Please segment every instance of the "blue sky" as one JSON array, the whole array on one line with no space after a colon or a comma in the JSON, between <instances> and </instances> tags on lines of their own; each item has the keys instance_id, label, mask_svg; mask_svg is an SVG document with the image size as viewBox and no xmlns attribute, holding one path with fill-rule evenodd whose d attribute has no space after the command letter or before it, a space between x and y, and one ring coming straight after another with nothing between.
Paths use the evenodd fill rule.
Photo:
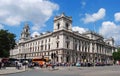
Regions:
<instances>
[{"instance_id":1,"label":"blue sky","mask_svg":"<svg viewBox=\"0 0 120 76\"><path fill-rule=\"evenodd\" d=\"M88 30L91 30L101 34L102 35L106 38L113 37L115 40L116 45L120 44L120 4L120 0L0 0L0 29L3 29L8 30L13 33L16 34L16 39L18 40L20 36L20 34L24 25L24 23L28 23L30 26L31 35L32 37L35 33L36 34L47 31L53 31L53 20L54 16L59 15L63 12L68 16L72 16L73 24L72 24L74 32L75 31L79 31L80 33L84 32Z\"/></svg>"}]
</instances>

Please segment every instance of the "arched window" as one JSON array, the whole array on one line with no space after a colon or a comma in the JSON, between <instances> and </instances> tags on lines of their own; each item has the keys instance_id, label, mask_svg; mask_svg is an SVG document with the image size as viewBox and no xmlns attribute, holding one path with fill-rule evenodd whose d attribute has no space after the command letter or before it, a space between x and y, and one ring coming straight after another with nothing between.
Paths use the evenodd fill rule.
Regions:
<instances>
[{"instance_id":1,"label":"arched window","mask_svg":"<svg viewBox=\"0 0 120 76\"><path fill-rule=\"evenodd\" d=\"M60 27L60 23L57 24L57 29L61 28Z\"/></svg>"},{"instance_id":2,"label":"arched window","mask_svg":"<svg viewBox=\"0 0 120 76\"><path fill-rule=\"evenodd\" d=\"M55 43L57 44L57 47L55 48L59 48L59 42Z\"/></svg>"},{"instance_id":3,"label":"arched window","mask_svg":"<svg viewBox=\"0 0 120 76\"><path fill-rule=\"evenodd\" d=\"M66 28L68 31L69 27L69 24L67 22L66 24Z\"/></svg>"}]
</instances>

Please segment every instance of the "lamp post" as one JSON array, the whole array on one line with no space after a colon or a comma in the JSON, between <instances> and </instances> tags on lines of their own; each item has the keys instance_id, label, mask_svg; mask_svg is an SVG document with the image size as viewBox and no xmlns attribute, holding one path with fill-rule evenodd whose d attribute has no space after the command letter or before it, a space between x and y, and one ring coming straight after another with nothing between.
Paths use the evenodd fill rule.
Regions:
<instances>
[{"instance_id":1,"label":"lamp post","mask_svg":"<svg viewBox=\"0 0 120 76\"><path fill-rule=\"evenodd\" d=\"M51 59L52 57L54 64L55 62L55 58L57 57L55 53L51 53Z\"/></svg>"},{"instance_id":2,"label":"lamp post","mask_svg":"<svg viewBox=\"0 0 120 76\"><path fill-rule=\"evenodd\" d=\"M95 68L95 52L93 55L93 65Z\"/></svg>"},{"instance_id":3,"label":"lamp post","mask_svg":"<svg viewBox=\"0 0 120 76\"><path fill-rule=\"evenodd\" d=\"M24 59L26 59L26 54L25 52Z\"/></svg>"},{"instance_id":4,"label":"lamp post","mask_svg":"<svg viewBox=\"0 0 120 76\"><path fill-rule=\"evenodd\" d=\"M52 66L53 70L54 68L55 64L54 66L55 62L55 58L57 57L55 53L51 53L51 57L53 61Z\"/></svg>"},{"instance_id":5,"label":"lamp post","mask_svg":"<svg viewBox=\"0 0 120 76\"><path fill-rule=\"evenodd\" d=\"M27 66L26 57L26 52L24 56L25 62L25 71L26 69L26 64Z\"/></svg>"}]
</instances>

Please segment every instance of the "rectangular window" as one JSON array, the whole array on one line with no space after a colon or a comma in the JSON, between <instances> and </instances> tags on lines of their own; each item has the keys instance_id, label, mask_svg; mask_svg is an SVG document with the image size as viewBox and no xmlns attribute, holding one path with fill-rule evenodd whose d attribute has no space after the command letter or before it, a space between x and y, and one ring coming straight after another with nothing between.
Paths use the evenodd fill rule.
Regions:
<instances>
[{"instance_id":1,"label":"rectangular window","mask_svg":"<svg viewBox=\"0 0 120 76\"><path fill-rule=\"evenodd\" d=\"M45 51L47 49L47 45L45 45Z\"/></svg>"},{"instance_id":2,"label":"rectangular window","mask_svg":"<svg viewBox=\"0 0 120 76\"><path fill-rule=\"evenodd\" d=\"M77 50L77 44L75 44L75 50Z\"/></svg>"},{"instance_id":3,"label":"rectangular window","mask_svg":"<svg viewBox=\"0 0 120 76\"><path fill-rule=\"evenodd\" d=\"M57 48L59 48L59 42L57 42Z\"/></svg>"},{"instance_id":4,"label":"rectangular window","mask_svg":"<svg viewBox=\"0 0 120 76\"><path fill-rule=\"evenodd\" d=\"M69 48L69 42L67 42L67 48Z\"/></svg>"},{"instance_id":5,"label":"rectangular window","mask_svg":"<svg viewBox=\"0 0 120 76\"><path fill-rule=\"evenodd\" d=\"M38 52L39 50L39 45L38 47Z\"/></svg>"},{"instance_id":6,"label":"rectangular window","mask_svg":"<svg viewBox=\"0 0 120 76\"><path fill-rule=\"evenodd\" d=\"M59 36L57 36L57 39L59 39Z\"/></svg>"},{"instance_id":7,"label":"rectangular window","mask_svg":"<svg viewBox=\"0 0 120 76\"><path fill-rule=\"evenodd\" d=\"M49 41L50 43L50 39L49 37Z\"/></svg>"},{"instance_id":8,"label":"rectangular window","mask_svg":"<svg viewBox=\"0 0 120 76\"><path fill-rule=\"evenodd\" d=\"M67 37L66 35L66 39L69 39L68 35Z\"/></svg>"},{"instance_id":9,"label":"rectangular window","mask_svg":"<svg viewBox=\"0 0 120 76\"><path fill-rule=\"evenodd\" d=\"M47 39L45 41L47 44Z\"/></svg>"},{"instance_id":10,"label":"rectangular window","mask_svg":"<svg viewBox=\"0 0 120 76\"><path fill-rule=\"evenodd\" d=\"M41 51L43 51L43 45L41 45Z\"/></svg>"},{"instance_id":11,"label":"rectangular window","mask_svg":"<svg viewBox=\"0 0 120 76\"><path fill-rule=\"evenodd\" d=\"M49 43L48 48L50 51L50 45Z\"/></svg>"},{"instance_id":12,"label":"rectangular window","mask_svg":"<svg viewBox=\"0 0 120 76\"><path fill-rule=\"evenodd\" d=\"M81 47L79 43L79 50L81 50Z\"/></svg>"},{"instance_id":13,"label":"rectangular window","mask_svg":"<svg viewBox=\"0 0 120 76\"><path fill-rule=\"evenodd\" d=\"M42 39L41 44L43 44L43 40Z\"/></svg>"}]
</instances>

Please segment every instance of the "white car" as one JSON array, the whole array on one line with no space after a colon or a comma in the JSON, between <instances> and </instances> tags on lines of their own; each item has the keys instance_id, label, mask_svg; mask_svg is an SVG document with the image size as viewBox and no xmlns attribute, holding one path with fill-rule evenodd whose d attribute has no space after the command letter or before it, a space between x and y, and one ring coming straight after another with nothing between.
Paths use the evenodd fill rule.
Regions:
<instances>
[{"instance_id":1,"label":"white car","mask_svg":"<svg viewBox=\"0 0 120 76\"><path fill-rule=\"evenodd\" d=\"M81 64L77 62L76 65L78 67L82 66L81 65Z\"/></svg>"}]
</instances>

